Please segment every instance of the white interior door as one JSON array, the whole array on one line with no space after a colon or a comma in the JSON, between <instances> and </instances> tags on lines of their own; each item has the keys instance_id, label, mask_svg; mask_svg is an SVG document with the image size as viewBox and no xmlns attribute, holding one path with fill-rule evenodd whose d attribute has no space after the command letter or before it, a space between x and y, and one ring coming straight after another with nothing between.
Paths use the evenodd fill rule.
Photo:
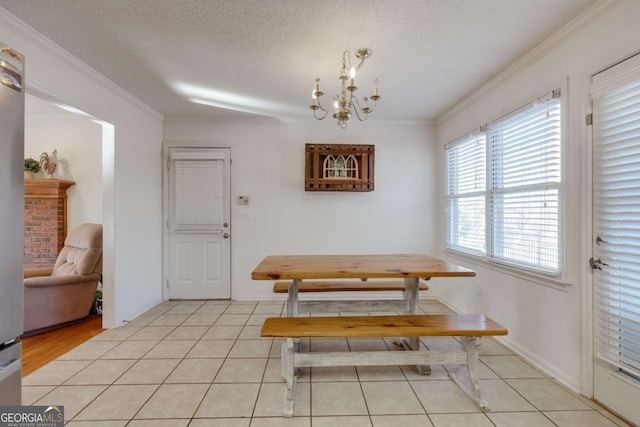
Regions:
<instances>
[{"instance_id":1,"label":"white interior door","mask_svg":"<svg viewBox=\"0 0 640 427\"><path fill-rule=\"evenodd\" d=\"M640 55L594 76L592 84L593 119L593 232L594 240L592 261L594 292L594 398L631 422L640 425L640 323Z\"/></svg>"},{"instance_id":2,"label":"white interior door","mask_svg":"<svg viewBox=\"0 0 640 427\"><path fill-rule=\"evenodd\" d=\"M169 292L171 299L229 299L231 295L230 274L231 265L230 258L230 157L229 149L204 149L170 148L169 153Z\"/></svg>"}]
</instances>

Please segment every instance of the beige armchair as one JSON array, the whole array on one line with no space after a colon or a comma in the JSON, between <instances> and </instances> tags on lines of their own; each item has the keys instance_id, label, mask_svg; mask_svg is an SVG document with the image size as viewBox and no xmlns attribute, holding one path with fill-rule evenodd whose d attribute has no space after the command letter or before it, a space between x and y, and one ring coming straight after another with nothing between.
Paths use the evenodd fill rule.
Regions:
<instances>
[{"instance_id":1,"label":"beige armchair","mask_svg":"<svg viewBox=\"0 0 640 427\"><path fill-rule=\"evenodd\" d=\"M24 332L33 332L82 318L88 315L94 300L98 283L101 277L102 267L102 225L86 223L76 226L69 231L62 248L52 269L24 269Z\"/></svg>"}]
</instances>

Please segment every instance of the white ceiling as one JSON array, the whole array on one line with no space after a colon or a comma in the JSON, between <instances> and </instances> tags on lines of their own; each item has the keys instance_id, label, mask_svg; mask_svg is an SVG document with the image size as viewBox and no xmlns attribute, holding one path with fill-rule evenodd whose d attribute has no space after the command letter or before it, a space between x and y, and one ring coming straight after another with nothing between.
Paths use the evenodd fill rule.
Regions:
<instances>
[{"instance_id":1,"label":"white ceiling","mask_svg":"<svg viewBox=\"0 0 640 427\"><path fill-rule=\"evenodd\" d=\"M343 51L367 46L374 52L360 70L356 82L361 96L371 94L374 78L379 78L381 101L369 120L423 120L436 118L588 8L598 0L208 0L0 0L1 6L98 71L166 116L178 117L247 115L252 114L280 117L310 117L311 92L316 77L321 77L323 90L329 99L340 89L337 78Z\"/></svg>"}]
</instances>

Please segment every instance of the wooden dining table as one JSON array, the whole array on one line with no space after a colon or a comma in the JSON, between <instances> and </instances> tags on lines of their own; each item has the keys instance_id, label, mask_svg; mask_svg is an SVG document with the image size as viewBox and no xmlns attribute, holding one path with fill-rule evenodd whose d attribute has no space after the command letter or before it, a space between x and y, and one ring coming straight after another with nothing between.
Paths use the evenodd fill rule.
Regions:
<instances>
[{"instance_id":1,"label":"wooden dining table","mask_svg":"<svg viewBox=\"0 0 640 427\"><path fill-rule=\"evenodd\" d=\"M378 255L274 255L265 257L252 273L252 280L295 280L333 278L337 279L342 278L410 278L453 277L476 276L474 271L427 255L419 254L382 254Z\"/></svg>"},{"instance_id":2,"label":"wooden dining table","mask_svg":"<svg viewBox=\"0 0 640 427\"><path fill-rule=\"evenodd\" d=\"M368 312L371 307L392 311L406 311L410 314L419 314L419 279L428 280L433 277L467 277L476 276L474 271L427 255L419 254L381 254L379 255L274 255L265 257L251 274L252 280L291 280L288 291L288 312L290 316L297 316L300 302L298 298L298 286L301 281L313 279L358 279L362 280L399 278L404 279L405 292L403 300L395 301L364 300L360 299L351 301L304 301L316 308L323 308L325 312L356 311ZM419 350L420 342L418 336L401 340L400 344L407 350Z\"/></svg>"}]
</instances>

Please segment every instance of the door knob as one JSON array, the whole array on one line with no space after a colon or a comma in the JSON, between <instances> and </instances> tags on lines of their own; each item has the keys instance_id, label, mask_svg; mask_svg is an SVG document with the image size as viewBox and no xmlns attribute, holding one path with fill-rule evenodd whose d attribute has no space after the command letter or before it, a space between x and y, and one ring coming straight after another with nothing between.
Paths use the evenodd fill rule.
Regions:
<instances>
[{"instance_id":1,"label":"door knob","mask_svg":"<svg viewBox=\"0 0 640 427\"><path fill-rule=\"evenodd\" d=\"M602 270L602 267L600 266L605 266L609 265L603 262L599 259L590 258L589 261L590 268L598 270Z\"/></svg>"},{"instance_id":2,"label":"door knob","mask_svg":"<svg viewBox=\"0 0 640 427\"><path fill-rule=\"evenodd\" d=\"M228 234L230 233L224 233L223 236L225 239L228 239L230 235Z\"/></svg>"}]
</instances>

